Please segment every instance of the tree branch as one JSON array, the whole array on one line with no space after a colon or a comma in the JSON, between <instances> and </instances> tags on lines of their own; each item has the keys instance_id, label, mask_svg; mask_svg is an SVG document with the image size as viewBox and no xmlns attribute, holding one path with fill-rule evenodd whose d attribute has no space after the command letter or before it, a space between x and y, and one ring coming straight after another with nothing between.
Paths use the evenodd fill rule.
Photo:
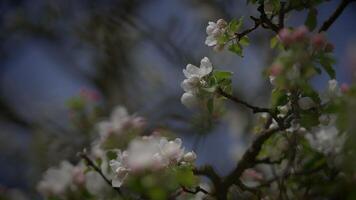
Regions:
<instances>
[{"instance_id":1,"label":"tree branch","mask_svg":"<svg viewBox=\"0 0 356 200\"><path fill-rule=\"evenodd\" d=\"M346 7L347 7L349 3L356 1L354 0L342 0L334 12L322 25L319 29L318 32L323 32L327 31L330 27L342 13Z\"/></svg>"},{"instance_id":2,"label":"tree branch","mask_svg":"<svg viewBox=\"0 0 356 200\"><path fill-rule=\"evenodd\" d=\"M224 185L228 187L235 183L239 178L245 169L251 168L255 164L256 158L258 155L265 141L270 138L273 134L279 132L277 131L283 130L279 127L275 128L273 128L266 130L265 130L261 133L259 135L254 141L252 144L247 150L237 165L237 166L234 171L233 171L228 175L224 181Z\"/></svg>"},{"instance_id":3,"label":"tree branch","mask_svg":"<svg viewBox=\"0 0 356 200\"><path fill-rule=\"evenodd\" d=\"M221 95L228 99L229 99L234 102L245 106L253 111L253 113L271 113L271 110L267 108L263 108L251 105L248 103L244 101L239 99L236 97L229 94L225 92L220 88L218 88L217 93Z\"/></svg>"}]
</instances>

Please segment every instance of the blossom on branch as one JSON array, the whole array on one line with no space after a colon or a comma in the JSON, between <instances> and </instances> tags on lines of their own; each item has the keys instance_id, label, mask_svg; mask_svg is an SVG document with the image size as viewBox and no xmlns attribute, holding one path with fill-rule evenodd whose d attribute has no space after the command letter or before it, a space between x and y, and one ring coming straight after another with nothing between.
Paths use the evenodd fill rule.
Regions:
<instances>
[{"instance_id":1,"label":"blossom on branch","mask_svg":"<svg viewBox=\"0 0 356 200\"><path fill-rule=\"evenodd\" d=\"M184 149L182 146L182 141L178 138L174 140L167 140L166 138L157 136L145 136L143 137L134 139L130 143L127 149L124 152L118 151L116 159L110 161L111 168L115 175L112 181L112 185L115 187L120 187L128 176L130 174L139 174L145 172L152 172L166 168L170 166L178 165L182 165L189 164L195 161L196 157L195 153L191 152L185 153Z\"/></svg>"},{"instance_id":2,"label":"blossom on branch","mask_svg":"<svg viewBox=\"0 0 356 200\"><path fill-rule=\"evenodd\" d=\"M206 77L211 73L213 69L212 64L208 58L204 57L201 61L200 63L200 67L195 66L191 64L188 64L184 70L183 68L183 72L186 78L181 84L181 86L185 92L182 96L181 99L182 104L190 108L197 106L199 100L198 96L200 92L201 88L207 85L205 78Z\"/></svg>"}]
</instances>

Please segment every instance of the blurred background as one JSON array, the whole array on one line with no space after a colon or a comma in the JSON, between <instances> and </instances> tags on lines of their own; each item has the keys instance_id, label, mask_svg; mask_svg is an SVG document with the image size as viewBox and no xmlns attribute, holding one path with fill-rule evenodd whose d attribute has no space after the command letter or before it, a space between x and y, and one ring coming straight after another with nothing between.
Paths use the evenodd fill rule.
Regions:
<instances>
[{"instance_id":1,"label":"blurred background","mask_svg":"<svg viewBox=\"0 0 356 200\"><path fill-rule=\"evenodd\" d=\"M205 31L208 21L215 21L220 18L228 20L245 16L244 28L250 28L254 23L248 19L250 15L258 15L255 6L247 5L245 0L64 0L0 0L0 7L0 194L12 195L16 199L38 199L34 186L41 177L41 173L50 166L57 164L63 159L75 159L75 152L79 151L90 144L89 132L95 132L94 122L106 117L116 105L124 105L130 112L145 117L149 124L149 131L160 129L172 131L183 139L185 147L196 151L198 155L198 164L212 164L221 175L232 169L248 144L253 118L244 108L230 104L224 115L215 120L213 125L204 123L204 117L191 110L186 109L180 102L180 97L183 92L180 86L183 76L182 69L189 63L199 65L200 59L206 56L210 58L215 68L233 71L234 94L256 105L267 106L271 87L268 79L262 77L263 69L269 65L275 54L268 46L273 33L260 29L250 34L251 45L244 50L244 59L226 51L217 53L204 44L206 35ZM356 40L356 5L351 4L328 32L327 36L335 46L336 66L338 82L351 82L351 61L355 60ZM90 93L90 102L86 103L86 113L90 113L92 108L100 108L100 115L93 118L84 117L73 123L73 98ZM336 7L338 0L333 0L320 6L318 16L319 24L325 20ZM294 13L287 17L287 25L296 26L303 24L306 12ZM314 86L322 91L328 78L324 75L314 80Z\"/></svg>"}]
</instances>

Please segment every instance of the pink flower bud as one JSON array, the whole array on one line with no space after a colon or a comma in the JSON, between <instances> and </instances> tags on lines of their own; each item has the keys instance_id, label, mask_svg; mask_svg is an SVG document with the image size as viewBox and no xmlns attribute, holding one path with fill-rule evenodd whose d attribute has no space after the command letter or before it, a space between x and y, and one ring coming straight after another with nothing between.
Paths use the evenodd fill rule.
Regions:
<instances>
[{"instance_id":1,"label":"pink flower bud","mask_svg":"<svg viewBox=\"0 0 356 200\"><path fill-rule=\"evenodd\" d=\"M325 36L322 34L318 34L314 35L311 39L311 43L313 47L317 50L319 50L323 48L325 46L326 42Z\"/></svg>"},{"instance_id":2,"label":"pink flower bud","mask_svg":"<svg viewBox=\"0 0 356 200\"><path fill-rule=\"evenodd\" d=\"M329 52L327 53L332 52L333 52L334 48L334 45L330 43L327 43L325 47L325 52Z\"/></svg>"},{"instance_id":3,"label":"pink flower bud","mask_svg":"<svg viewBox=\"0 0 356 200\"><path fill-rule=\"evenodd\" d=\"M74 184L79 185L83 185L85 182L85 176L83 170L78 167L75 167L72 172L72 179Z\"/></svg>"},{"instance_id":4,"label":"pink flower bud","mask_svg":"<svg viewBox=\"0 0 356 200\"><path fill-rule=\"evenodd\" d=\"M291 36L291 31L289 29L285 28L284 28L280 30L278 34L278 36L281 42L286 45L290 45L293 41L292 37Z\"/></svg>"},{"instance_id":5,"label":"pink flower bud","mask_svg":"<svg viewBox=\"0 0 356 200\"><path fill-rule=\"evenodd\" d=\"M293 41L301 41L305 40L307 35L309 32L309 31L305 26L301 26L299 27L293 32L291 37Z\"/></svg>"},{"instance_id":6,"label":"pink flower bud","mask_svg":"<svg viewBox=\"0 0 356 200\"><path fill-rule=\"evenodd\" d=\"M243 177L249 179L256 180L258 181L263 180L263 175L255 170L253 169L246 169L243 173Z\"/></svg>"},{"instance_id":7,"label":"pink flower bud","mask_svg":"<svg viewBox=\"0 0 356 200\"><path fill-rule=\"evenodd\" d=\"M279 76L277 75L281 74L283 67L281 64L277 63L276 63L272 65L270 69L270 75L274 77Z\"/></svg>"},{"instance_id":8,"label":"pink flower bud","mask_svg":"<svg viewBox=\"0 0 356 200\"><path fill-rule=\"evenodd\" d=\"M223 19L219 19L217 22L217 26L220 28L225 28L227 26L227 22Z\"/></svg>"},{"instance_id":9,"label":"pink flower bud","mask_svg":"<svg viewBox=\"0 0 356 200\"><path fill-rule=\"evenodd\" d=\"M344 93L348 92L349 90L350 89L348 84L344 83L342 83L340 87L341 92Z\"/></svg>"}]
</instances>

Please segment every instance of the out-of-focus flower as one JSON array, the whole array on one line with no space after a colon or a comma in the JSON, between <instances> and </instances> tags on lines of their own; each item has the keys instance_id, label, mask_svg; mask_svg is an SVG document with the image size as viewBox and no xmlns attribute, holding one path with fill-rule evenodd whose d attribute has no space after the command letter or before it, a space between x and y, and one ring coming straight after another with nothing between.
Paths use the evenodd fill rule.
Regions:
<instances>
[{"instance_id":1,"label":"out-of-focus flower","mask_svg":"<svg viewBox=\"0 0 356 200\"><path fill-rule=\"evenodd\" d=\"M309 142L312 147L318 151L325 154L326 155L334 155L340 152L342 148L345 141L345 137L341 135L339 135L339 132L337 128L333 125L328 125L330 126L321 126L316 128L311 131L311 133L306 134L306 138Z\"/></svg>"},{"instance_id":2,"label":"out-of-focus flower","mask_svg":"<svg viewBox=\"0 0 356 200\"><path fill-rule=\"evenodd\" d=\"M109 136L114 135L121 135L132 130L140 131L141 130L145 127L146 123L145 119L141 117L138 117L129 115L125 107L121 106L117 106L113 111L111 115L109 120L99 122L97 125L100 137L100 141L101 143L105 142L108 138Z\"/></svg>"},{"instance_id":3,"label":"out-of-focus flower","mask_svg":"<svg viewBox=\"0 0 356 200\"><path fill-rule=\"evenodd\" d=\"M344 93L348 92L350 88L348 84L344 83L342 83L340 87L341 92Z\"/></svg>"},{"instance_id":4,"label":"out-of-focus flower","mask_svg":"<svg viewBox=\"0 0 356 200\"><path fill-rule=\"evenodd\" d=\"M208 27L207 25L206 31L207 35L208 35L205 41L205 44L208 46L213 46L218 45L218 39L225 31L226 26L227 28L227 23L225 20L221 19L220 19L216 21L218 22L208 22Z\"/></svg>"},{"instance_id":5,"label":"out-of-focus flower","mask_svg":"<svg viewBox=\"0 0 356 200\"><path fill-rule=\"evenodd\" d=\"M313 35L311 39L311 43L314 49L319 50L323 49L325 46L327 41L326 40L325 36L322 34L321 33Z\"/></svg>"},{"instance_id":6,"label":"out-of-focus flower","mask_svg":"<svg viewBox=\"0 0 356 200\"><path fill-rule=\"evenodd\" d=\"M335 97L339 97L342 93L337 80L333 79L328 81L328 86L326 90L322 96L324 101L328 101L337 98Z\"/></svg>"},{"instance_id":7,"label":"out-of-focus flower","mask_svg":"<svg viewBox=\"0 0 356 200\"><path fill-rule=\"evenodd\" d=\"M293 32L291 36L291 39L295 42L300 42L305 40L306 39L309 32L308 28L304 26L299 26L301 27L296 28Z\"/></svg>"},{"instance_id":8,"label":"out-of-focus flower","mask_svg":"<svg viewBox=\"0 0 356 200\"><path fill-rule=\"evenodd\" d=\"M246 181L260 181L264 179L263 174L260 173L255 170L250 168L251 169L248 169L244 170L243 175L242 173L242 178Z\"/></svg>"},{"instance_id":9,"label":"out-of-focus flower","mask_svg":"<svg viewBox=\"0 0 356 200\"><path fill-rule=\"evenodd\" d=\"M45 196L49 196L53 195L58 196L64 195L66 191L70 186L72 184L73 176L73 172L74 166L70 163L67 161L62 161L59 166L60 167L54 167L50 168L44 173L43 178L37 185L37 189L41 194Z\"/></svg>"},{"instance_id":10,"label":"out-of-focus flower","mask_svg":"<svg viewBox=\"0 0 356 200\"><path fill-rule=\"evenodd\" d=\"M128 149L123 152L119 151L116 159L110 161L111 168L115 175L112 181L113 187L120 187L129 174L135 174L140 173L144 171L154 171L162 169L167 167L171 165L190 163L194 161L196 157L194 153L192 152L184 154L184 148L182 148L182 141L178 138L174 140L170 141L163 137L153 136L139 138L132 140L128 147Z\"/></svg>"},{"instance_id":11,"label":"out-of-focus flower","mask_svg":"<svg viewBox=\"0 0 356 200\"><path fill-rule=\"evenodd\" d=\"M298 102L299 107L303 110L307 110L312 108L316 106L316 103L309 97L303 97L299 99Z\"/></svg>"},{"instance_id":12,"label":"out-of-focus flower","mask_svg":"<svg viewBox=\"0 0 356 200\"><path fill-rule=\"evenodd\" d=\"M280 30L278 34L278 37L281 42L285 45L290 45L293 41L292 36L291 32L292 34L291 30L287 29L288 28L284 28Z\"/></svg>"}]
</instances>

